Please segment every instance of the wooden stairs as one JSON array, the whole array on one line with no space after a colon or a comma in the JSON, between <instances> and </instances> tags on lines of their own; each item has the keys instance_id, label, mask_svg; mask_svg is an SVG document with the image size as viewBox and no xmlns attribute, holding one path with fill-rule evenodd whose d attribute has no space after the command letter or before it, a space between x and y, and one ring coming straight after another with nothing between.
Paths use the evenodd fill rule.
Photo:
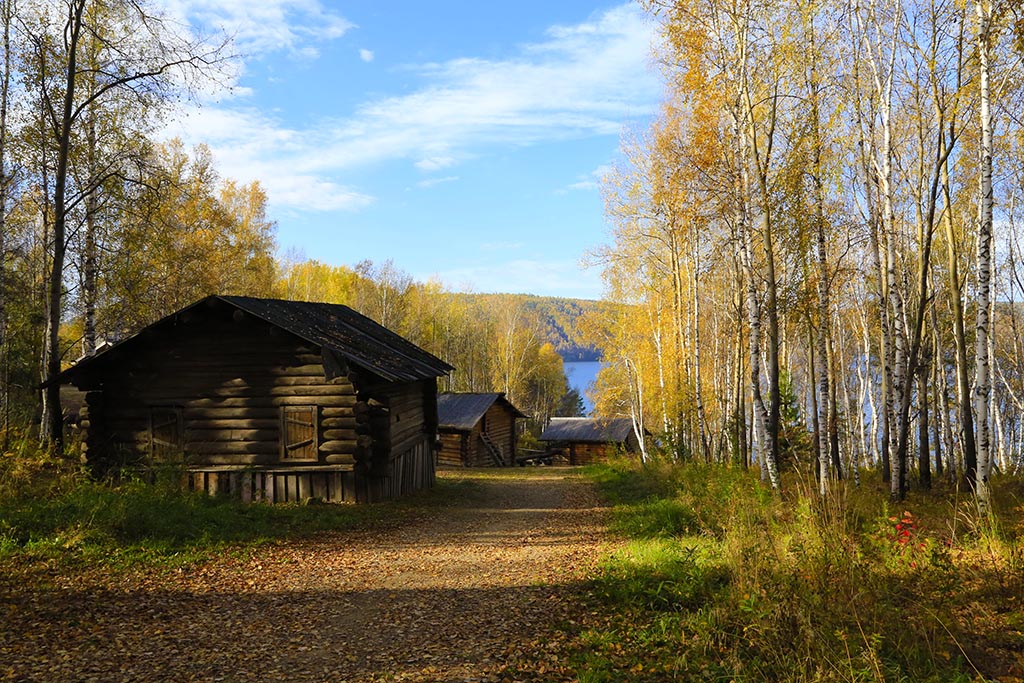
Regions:
<instances>
[{"instance_id":1,"label":"wooden stairs","mask_svg":"<svg viewBox=\"0 0 1024 683\"><path fill-rule=\"evenodd\" d=\"M495 465L501 467L507 466L511 463L506 463L500 448L494 442L485 432L480 432L480 439L493 460Z\"/></svg>"}]
</instances>

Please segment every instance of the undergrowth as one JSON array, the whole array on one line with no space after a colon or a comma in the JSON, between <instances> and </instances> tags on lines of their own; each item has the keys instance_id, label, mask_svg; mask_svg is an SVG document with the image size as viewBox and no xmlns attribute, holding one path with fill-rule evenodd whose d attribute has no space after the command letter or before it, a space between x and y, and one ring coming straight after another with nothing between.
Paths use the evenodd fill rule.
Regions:
<instances>
[{"instance_id":1,"label":"undergrowth","mask_svg":"<svg viewBox=\"0 0 1024 683\"><path fill-rule=\"evenodd\" d=\"M71 457L54 457L30 445L22 445L18 450L1 454L0 470L0 566L41 567L102 567L110 569L151 566L173 567L200 561L224 552L241 552L272 540L301 537L321 531L347 528L401 513L402 506L311 504L245 504L238 500L182 490L182 472L167 471L154 482L128 478L117 482L92 480Z\"/></svg>"},{"instance_id":2,"label":"undergrowth","mask_svg":"<svg viewBox=\"0 0 1024 683\"><path fill-rule=\"evenodd\" d=\"M900 508L889 508L881 483L867 479L858 490L841 485L826 502L794 481L785 497L775 497L751 472L714 466L651 463L644 467L624 460L588 470L613 504L612 527L628 541L605 561L599 577L590 586L592 622L579 634L572 653L579 681L933 681L1020 680L1024 675L1024 619L1020 618L1024 567L1019 541L1020 493L1017 482L1000 483L999 526L976 518L970 498L947 491L916 495Z\"/></svg>"}]
</instances>

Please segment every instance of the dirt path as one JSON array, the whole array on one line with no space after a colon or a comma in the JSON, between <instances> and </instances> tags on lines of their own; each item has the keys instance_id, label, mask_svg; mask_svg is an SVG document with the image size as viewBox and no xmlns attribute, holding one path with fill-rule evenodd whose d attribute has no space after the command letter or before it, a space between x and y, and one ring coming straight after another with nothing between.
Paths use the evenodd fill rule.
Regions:
<instances>
[{"instance_id":1,"label":"dirt path","mask_svg":"<svg viewBox=\"0 0 1024 683\"><path fill-rule=\"evenodd\" d=\"M74 585L42 590L16 587L0 597L0 674L5 680L32 681L391 681L498 681L506 658L573 615L580 581L602 553L604 513L590 485L569 469L519 470L446 474L444 486L452 492L448 504L412 508L405 522L385 528L319 535L314 539L266 547L245 561L225 559L173 577L136 576L117 586Z\"/></svg>"}]
</instances>

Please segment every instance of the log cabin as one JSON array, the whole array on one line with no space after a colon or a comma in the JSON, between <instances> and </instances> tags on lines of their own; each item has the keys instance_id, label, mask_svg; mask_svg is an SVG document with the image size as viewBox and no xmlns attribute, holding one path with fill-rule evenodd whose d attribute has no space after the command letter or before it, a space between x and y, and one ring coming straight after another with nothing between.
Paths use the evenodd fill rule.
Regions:
<instances>
[{"instance_id":1,"label":"log cabin","mask_svg":"<svg viewBox=\"0 0 1024 683\"><path fill-rule=\"evenodd\" d=\"M639 451L639 443L630 418L615 418L609 419L574 417L554 417L538 439L546 443L550 451L560 453L567 458L570 465L584 465L607 460L611 456L618 453L635 453Z\"/></svg>"},{"instance_id":2,"label":"log cabin","mask_svg":"<svg viewBox=\"0 0 1024 683\"><path fill-rule=\"evenodd\" d=\"M443 393L438 396L438 416L441 445L438 456L438 465L462 467L509 466L514 465L518 434L516 420L528 417L507 400L504 393Z\"/></svg>"},{"instance_id":3,"label":"log cabin","mask_svg":"<svg viewBox=\"0 0 1024 683\"><path fill-rule=\"evenodd\" d=\"M435 468L434 448L437 440L437 377L450 373L452 367L366 317L342 305L216 295L205 298L149 326L137 334L68 368L56 379L86 392L79 423L83 434L83 460L99 474L116 468L174 466L182 469L189 488L271 502L317 499L335 502L372 502L391 499L433 484Z\"/></svg>"}]
</instances>

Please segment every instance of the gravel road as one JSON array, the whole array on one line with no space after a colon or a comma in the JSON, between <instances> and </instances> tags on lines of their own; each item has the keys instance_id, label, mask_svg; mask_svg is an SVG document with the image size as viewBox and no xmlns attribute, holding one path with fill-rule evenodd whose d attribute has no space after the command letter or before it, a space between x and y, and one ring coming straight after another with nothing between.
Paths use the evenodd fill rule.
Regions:
<instances>
[{"instance_id":1,"label":"gravel road","mask_svg":"<svg viewBox=\"0 0 1024 683\"><path fill-rule=\"evenodd\" d=\"M14 681L396 681L521 681L524 673L508 674L507 663L526 650L538 648L578 611L579 588L607 544L605 513L591 485L569 468L442 472L445 503L413 504L398 522L263 547L244 560L228 557L176 574L149 573L119 578L117 582L77 577L71 582L55 577L50 587L6 586L0 596L0 677ZM560 680L558 675L536 671L537 680Z\"/></svg>"}]
</instances>

